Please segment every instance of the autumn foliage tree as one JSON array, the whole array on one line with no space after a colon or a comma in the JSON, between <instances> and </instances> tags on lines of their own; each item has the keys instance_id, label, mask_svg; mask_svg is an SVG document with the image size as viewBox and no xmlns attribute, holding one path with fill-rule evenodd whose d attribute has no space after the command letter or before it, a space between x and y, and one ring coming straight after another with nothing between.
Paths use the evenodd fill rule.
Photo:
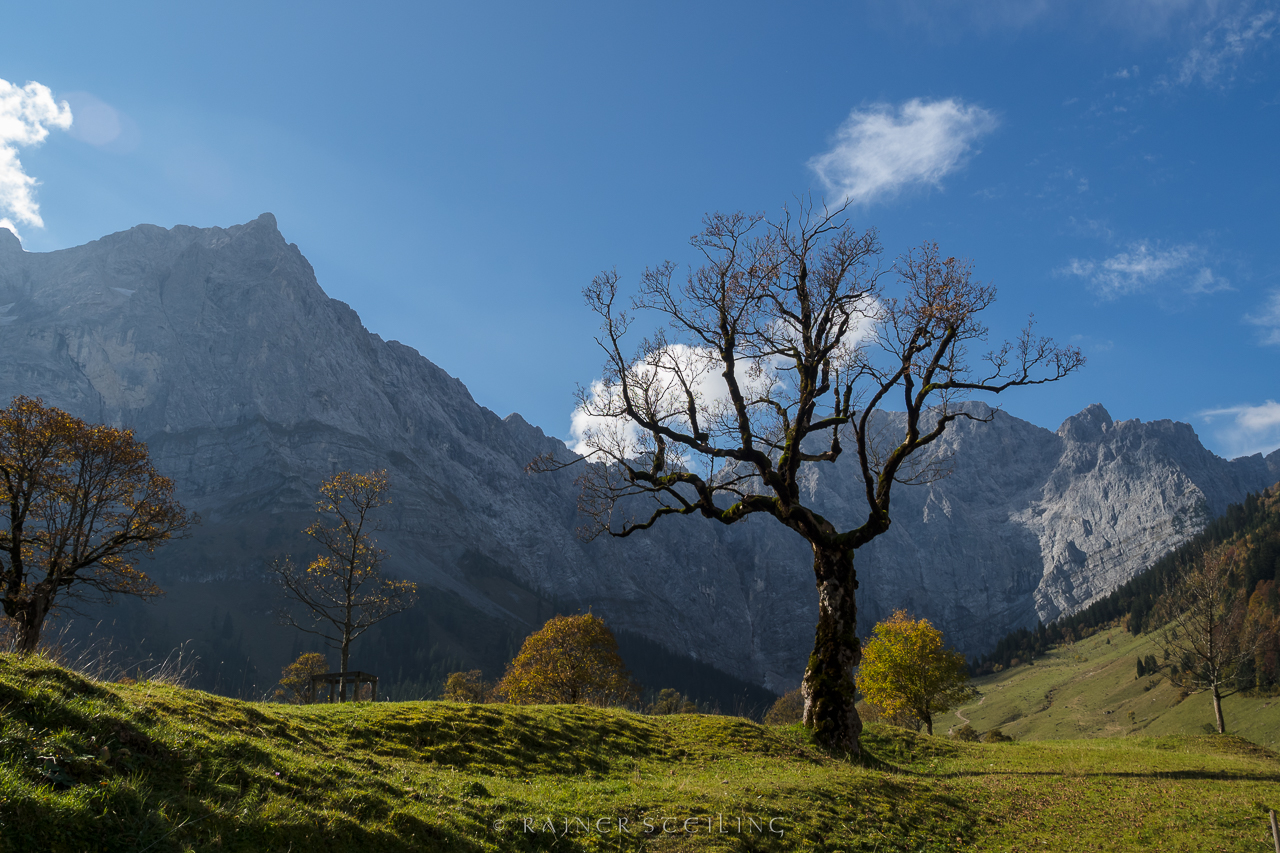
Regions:
<instances>
[{"instance_id":1,"label":"autumn foliage tree","mask_svg":"<svg viewBox=\"0 0 1280 853\"><path fill-rule=\"evenodd\" d=\"M322 637L330 647L340 650L340 672L349 672L350 644L373 625L412 606L416 599L416 583L383 578L381 568L385 555L371 535L379 529L372 511L390 503L386 472L354 473L343 471L322 482L316 507L319 518L303 531L321 546L321 553L303 568L287 557L273 561L270 567L289 597L303 606L301 615L291 606L279 611L283 623ZM340 687L340 699L346 700L345 680Z\"/></svg>"},{"instance_id":2,"label":"autumn foliage tree","mask_svg":"<svg viewBox=\"0 0 1280 853\"><path fill-rule=\"evenodd\" d=\"M0 587L4 613L12 623L18 653L31 653L37 648L45 619L61 601L86 598L109 600L117 594L151 597L161 592L135 562L195 521L174 497L172 481L158 473L149 460L147 449L130 431L88 423L37 399L19 396L0 415Z\"/></svg>"},{"instance_id":3,"label":"autumn foliage tree","mask_svg":"<svg viewBox=\"0 0 1280 853\"><path fill-rule=\"evenodd\" d=\"M276 700L290 704L309 704L315 701L315 692L312 677L328 672L328 663L325 655L315 652L301 654L298 659L283 669L281 679L274 695Z\"/></svg>"},{"instance_id":4,"label":"autumn foliage tree","mask_svg":"<svg viewBox=\"0 0 1280 853\"><path fill-rule=\"evenodd\" d=\"M493 700L495 695L495 685L485 681L480 670L451 672L447 677L442 698L446 701L479 704L487 703Z\"/></svg>"},{"instance_id":5,"label":"autumn foliage tree","mask_svg":"<svg viewBox=\"0 0 1280 853\"><path fill-rule=\"evenodd\" d=\"M678 714L691 714L698 713L697 703L673 688L662 688L653 702L645 709L644 713L655 716L664 716Z\"/></svg>"},{"instance_id":6,"label":"autumn foliage tree","mask_svg":"<svg viewBox=\"0 0 1280 853\"><path fill-rule=\"evenodd\" d=\"M1248 619L1248 603L1240 588L1240 579L1233 576L1234 548L1224 547L1205 552L1174 576L1162 605L1161 614L1168 620L1155 639L1178 670L1171 678L1190 692L1208 692L1212 699L1217 732L1226 732L1221 698L1237 691L1236 674L1241 666L1251 662L1263 636Z\"/></svg>"},{"instance_id":7,"label":"autumn foliage tree","mask_svg":"<svg viewBox=\"0 0 1280 853\"><path fill-rule=\"evenodd\" d=\"M1259 581L1249 599L1245 627L1256 639L1255 657L1252 661L1245 659L1237 673L1237 685L1244 690L1273 687L1280 678L1280 584L1274 579ZM1276 566L1280 569L1280 559Z\"/></svg>"},{"instance_id":8,"label":"autumn foliage tree","mask_svg":"<svg viewBox=\"0 0 1280 853\"><path fill-rule=\"evenodd\" d=\"M945 471L913 460L957 419L983 419L961 404L966 397L1061 379L1084 364L1079 351L1033 335L1030 324L1015 338L979 355L972 350L988 337L979 316L995 301L995 288L973 279L972 266L928 243L901 256L892 270L900 285L896 295L883 288L876 231L858 233L840 220L841 213L804 207L772 224L759 215L711 214L691 243L705 261L683 277L672 261L644 271L629 305L615 270L599 274L585 291L588 306L601 318L602 378L578 393L578 416L586 426L581 449L589 463L579 479L587 535L631 536L670 516L697 515L728 525L757 514L771 517L805 539L812 551L819 606L814 645L803 680L804 720L821 744L855 753L860 750L853 670L859 663L854 552L888 530L894 484L928 481ZM824 517L809 502L806 467L837 462L848 446L864 502L848 509L851 523ZM628 335L643 313L662 323L632 350ZM533 462L532 470L554 470L577 462L546 457Z\"/></svg>"},{"instance_id":9,"label":"autumn foliage tree","mask_svg":"<svg viewBox=\"0 0 1280 853\"><path fill-rule=\"evenodd\" d=\"M965 659L961 653L944 648L942 633L926 619L913 619L904 611L897 611L888 619L877 624L872 638L865 644L857 677L857 686L867 701L888 719L908 714L924 724L929 735L933 734L933 715L959 706L976 695L968 683L968 674Z\"/></svg>"},{"instance_id":10,"label":"autumn foliage tree","mask_svg":"<svg viewBox=\"0 0 1280 853\"><path fill-rule=\"evenodd\" d=\"M799 722L803 719L804 703L803 695L798 688L787 692L778 698L766 713L764 717L764 723L772 725L785 725Z\"/></svg>"},{"instance_id":11,"label":"autumn foliage tree","mask_svg":"<svg viewBox=\"0 0 1280 853\"><path fill-rule=\"evenodd\" d=\"M616 639L601 618L589 613L584 615L555 617L526 639L519 653L511 663L498 687L499 694L508 701L518 704L590 704L604 706L627 703L636 699L636 693L618 651Z\"/></svg>"}]
</instances>

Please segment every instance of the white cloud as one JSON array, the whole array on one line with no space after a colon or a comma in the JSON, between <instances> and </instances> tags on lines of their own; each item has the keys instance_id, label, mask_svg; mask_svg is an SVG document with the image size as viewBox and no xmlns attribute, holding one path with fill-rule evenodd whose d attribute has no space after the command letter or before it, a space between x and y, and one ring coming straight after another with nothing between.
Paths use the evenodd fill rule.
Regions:
<instances>
[{"instance_id":1,"label":"white cloud","mask_svg":"<svg viewBox=\"0 0 1280 853\"><path fill-rule=\"evenodd\" d=\"M1207 294L1234 289L1228 280L1216 274L1208 267L1202 267L1191 280L1187 289L1189 293Z\"/></svg>"},{"instance_id":2,"label":"white cloud","mask_svg":"<svg viewBox=\"0 0 1280 853\"><path fill-rule=\"evenodd\" d=\"M723 364L712 349L681 344L671 344L631 366L630 373L635 387L653 388L653 402L657 410L671 415L671 425L677 428L688 428L688 419L683 414L687 404L681 378L693 389L701 415L714 415L730 404L728 386L723 377ZM621 430L629 447L638 447L642 436L635 423L629 420L621 421L589 415L580 405L571 415L570 448L583 456L591 451L589 437L595 432ZM777 381L772 372L766 371L755 375L739 375L740 389L749 397L763 395ZM614 408L612 404L621 399L621 387L596 380L589 389L593 405Z\"/></svg>"},{"instance_id":3,"label":"white cloud","mask_svg":"<svg viewBox=\"0 0 1280 853\"><path fill-rule=\"evenodd\" d=\"M700 411L715 409L728 401L728 385L722 376L723 364L709 347L692 347L677 342L630 366L631 381L636 388L647 387L651 388L654 408L672 414L672 427L687 427L687 419L682 416L686 403L684 383L688 384L698 399ZM641 431L632 420L619 421L591 415L579 406L574 411L570 422L571 450L582 455L591 452L590 435L621 430L628 447L637 447L641 442ZM622 397L622 387L596 380L591 384L590 395L593 405L615 410Z\"/></svg>"},{"instance_id":4,"label":"white cloud","mask_svg":"<svg viewBox=\"0 0 1280 853\"><path fill-rule=\"evenodd\" d=\"M1273 9L1256 10L1255 3L1247 2L1233 13L1211 22L1181 62L1175 82L1185 85L1198 81L1206 85L1226 85L1234 79L1236 71L1245 55L1267 44L1280 26L1280 13Z\"/></svg>"},{"instance_id":5,"label":"white cloud","mask_svg":"<svg viewBox=\"0 0 1280 853\"><path fill-rule=\"evenodd\" d=\"M1260 313L1246 315L1245 321L1263 328L1264 334L1262 341L1263 345L1280 345L1280 291L1273 291L1267 303L1262 308Z\"/></svg>"},{"instance_id":6,"label":"white cloud","mask_svg":"<svg viewBox=\"0 0 1280 853\"><path fill-rule=\"evenodd\" d=\"M1232 418L1229 423L1215 430L1215 435L1230 457L1244 456L1259 453L1268 453L1280 446L1280 404L1271 399L1260 405L1242 405L1206 411L1198 413L1207 425L1226 417Z\"/></svg>"},{"instance_id":7,"label":"white cloud","mask_svg":"<svg viewBox=\"0 0 1280 853\"><path fill-rule=\"evenodd\" d=\"M577 406L571 415L570 436L566 443L572 452L585 456L593 452L588 440L594 434L614 427L614 419L592 415L585 411L583 406ZM596 379L589 388L589 397L593 405L602 404L615 398L619 390ZM627 446L635 446L640 440L640 432L635 423L629 420L620 425L625 432Z\"/></svg>"},{"instance_id":8,"label":"white cloud","mask_svg":"<svg viewBox=\"0 0 1280 853\"><path fill-rule=\"evenodd\" d=\"M1229 281L1216 277L1209 267L1202 267L1188 279L1186 270L1204 254L1196 244L1183 244L1162 248L1141 240L1130 245L1128 249L1104 260L1072 259L1061 272L1087 279L1095 290L1105 298L1111 299L1145 290L1151 285L1162 280L1183 280L1184 290L1190 293L1208 293L1230 288Z\"/></svg>"},{"instance_id":9,"label":"white cloud","mask_svg":"<svg viewBox=\"0 0 1280 853\"><path fill-rule=\"evenodd\" d=\"M629 366L632 394L648 390L649 404L675 428L688 430L686 385L693 391L701 429L712 431L715 423L732 418L731 398L718 353L712 348L671 342ZM772 416L773 409L758 402L767 396L784 403L789 396L787 386L792 372L787 369L791 363L786 356L774 354L767 357L743 359L736 363L735 373L739 388L753 410ZM645 438L633 420L594 416L579 405L571 415L569 446L576 454L587 455L602 438L614 439L631 450L628 455L639 456ZM847 366L857 347L875 340L882 310L879 301L869 300L858 306L831 362L837 369ZM596 379L588 389L589 409L618 410L621 399L621 386ZM774 339L795 342L800 338L788 321L776 320L772 324Z\"/></svg>"},{"instance_id":10,"label":"white cloud","mask_svg":"<svg viewBox=\"0 0 1280 853\"><path fill-rule=\"evenodd\" d=\"M32 191L36 181L25 173L17 156L17 147L38 145L46 139L50 128L69 129L72 124L72 112L67 102L56 103L48 87L31 81L21 88L0 78L0 212L9 212L16 221L37 227L44 227ZM5 226L13 230L12 221Z\"/></svg>"},{"instance_id":11,"label":"white cloud","mask_svg":"<svg viewBox=\"0 0 1280 853\"><path fill-rule=\"evenodd\" d=\"M914 98L895 110L891 105L879 104L863 110L854 110L837 132L835 145L831 151L814 157L808 163L828 189L838 192L841 201L865 203L893 195L908 185L927 184L938 186L944 176L962 166L977 140L995 128L998 122L990 111L952 99L928 102Z\"/></svg>"}]
</instances>

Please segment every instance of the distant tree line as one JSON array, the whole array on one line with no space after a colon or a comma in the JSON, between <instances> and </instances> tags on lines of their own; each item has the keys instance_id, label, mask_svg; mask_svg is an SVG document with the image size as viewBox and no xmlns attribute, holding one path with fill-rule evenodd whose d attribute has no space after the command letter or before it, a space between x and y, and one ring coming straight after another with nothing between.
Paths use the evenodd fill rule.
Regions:
<instances>
[{"instance_id":1,"label":"distant tree line","mask_svg":"<svg viewBox=\"0 0 1280 853\"><path fill-rule=\"evenodd\" d=\"M1083 639L1102 629L1119 625L1135 636L1157 630L1169 617L1170 594L1178 579L1188 574L1208 555L1231 545L1233 558L1232 573L1228 581L1254 614L1280 614L1280 484L1249 496L1241 503L1231 505L1223 515L1212 520L1203 531L1103 598L1076 613L1046 625L1013 631L997 642L992 651L970 662L970 674L983 675L1032 661L1054 647ZM1240 668L1241 689L1272 689L1280 684L1280 650L1264 643L1255 657ZM1149 671L1145 660L1141 669Z\"/></svg>"}]
</instances>

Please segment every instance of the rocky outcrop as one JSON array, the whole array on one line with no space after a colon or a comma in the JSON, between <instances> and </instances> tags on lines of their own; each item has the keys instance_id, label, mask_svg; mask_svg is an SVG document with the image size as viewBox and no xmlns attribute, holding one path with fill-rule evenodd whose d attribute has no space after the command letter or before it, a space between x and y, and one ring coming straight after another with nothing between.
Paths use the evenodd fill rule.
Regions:
<instances>
[{"instance_id":1,"label":"rocky outcrop","mask_svg":"<svg viewBox=\"0 0 1280 853\"><path fill-rule=\"evenodd\" d=\"M349 306L325 296L305 258L268 215L227 229L137 227L77 248L31 255L0 232L0 396L37 395L80 416L134 429L204 522L191 538L165 547L151 570L158 580L229 584L260 576L266 556L305 547L296 532L307 522L319 480L339 469L388 468L395 494L381 537L393 571L462 598L490 616L520 622L516 607L476 582L464 568L477 554L548 598L590 605L615 623L746 679L781 689L797 683L812 640L815 594L804 543L765 518L728 528L680 518L629 540L584 542L576 538L576 492L570 472L530 477L523 468L536 454L565 448L515 414L503 419L473 402L465 387L412 349L369 332ZM1206 451L1186 424L1113 422L1101 406L1092 406L1051 432L974 403L989 423L959 422L934 451L949 459L950 477L896 492L893 529L858 555L863 625L901 606L934 618L966 651L977 652L1008 630L1075 610L1132 576L1233 501L1280 479L1280 453L1227 462ZM827 516L854 522L861 499L848 461L807 471L809 494Z\"/></svg>"},{"instance_id":2,"label":"rocky outcrop","mask_svg":"<svg viewBox=\"0 0 1280 853\"><path fill-rule=\"evenodd\" d=\"M936 618L960 647L970 651L984 650L993 640L992 626L1026 627L1081 609L1142 571L1157 558L1186 541L1227 506L1280 480L1280 453L1225 461L1203 448L1190 425L1167 421L1114 423L1102 405L1093 404L1052 432L975 402L970 404L972 415L990 422L956 421L929 455L949 468L947 476L925 485L895 489L892 529L858 553L864 618L878 619L900 606ZM851 458L814 475L813 496L828 514L849 523L854 521L858 498Z\"/></svg>"}]
</instances>

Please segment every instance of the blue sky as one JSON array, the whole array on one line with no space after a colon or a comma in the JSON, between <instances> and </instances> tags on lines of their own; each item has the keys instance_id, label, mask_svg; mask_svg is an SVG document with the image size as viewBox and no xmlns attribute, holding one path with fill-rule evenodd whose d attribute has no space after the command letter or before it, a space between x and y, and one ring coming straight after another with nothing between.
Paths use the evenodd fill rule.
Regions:
<instances>
[{"instance_id":1,"label":"blue sky","mask_svg":"<svg viewBox=\"0 0 1280 853\"><path fill-rule=\"evenodd\" d=\"M776 211L800 193L852 199L851 221L879 228L888 259L927 239L972 261L1001 294L988 320L996 333L1013 334L1033 311L1041 331L1083 347L1090 364L1067 381L1000 399L1006 411L1050 428L1093 401L1103 403L1115 418L1187 420L1215 452L1230 456L1280 447L1280 5L1274 0L890 1L857 3L435 4L25 4L7 7L0 42L0 179L0 210L32 252L77 245L140 223L231 226L270 210L311 261L326 292L354 306L372 332L409 344L465 382L479 402L503 415L515 410L553 435L568 437L573 387L599 375L593 321L579 294L596 272L616 266L626 281L662 259L691 260L686 242L709 210Z\"/></svg>"}]
</instances>

